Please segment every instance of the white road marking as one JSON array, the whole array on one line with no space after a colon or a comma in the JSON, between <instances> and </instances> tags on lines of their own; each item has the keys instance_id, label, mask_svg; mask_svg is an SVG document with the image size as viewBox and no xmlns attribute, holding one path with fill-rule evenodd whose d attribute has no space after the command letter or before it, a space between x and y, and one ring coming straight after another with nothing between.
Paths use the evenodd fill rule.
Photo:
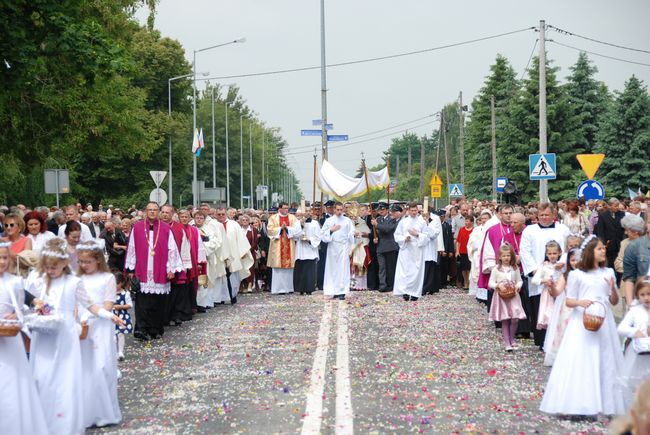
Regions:
<instances>
[{"instance_id":1,"label":"white road marking","mask_svg":"<svg viewBox=\"0 0 650 435\"><path fill-rule=\"evenodd\" d=\"M341 301L338 308L337 352L336 361L336 428L335 433L344 435L353 434L354 430L353 419L353 412L351 400L351 387L349 365L348 323L347 302Z\"/></svg>"},{"instance_id":2,"label":"white road marking","mask_svg":"<svg viewBox=\"0 0 650 435\"><path fill-rule=\"evenodd\" d=\"M319 434L322 420L323 402L323 397L326 374L326 366L329 343L330 326L332 315L332 307L331 302L327 299L325 306L320 325L318 340L311 373L310 385L307 397L307 401L301 434Z\"/></svg>"}]
</instances>

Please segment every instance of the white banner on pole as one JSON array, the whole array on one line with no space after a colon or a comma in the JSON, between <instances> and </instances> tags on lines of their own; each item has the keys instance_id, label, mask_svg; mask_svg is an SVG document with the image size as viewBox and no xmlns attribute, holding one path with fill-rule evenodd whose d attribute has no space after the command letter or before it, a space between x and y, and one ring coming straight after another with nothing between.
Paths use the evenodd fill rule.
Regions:
<instances>
[{"instance_id":1,"label":"white banner on pole","mask_svg":"<svg viewBox=\"0 0 650 435\"><path fill-rule=\"evenodd\" d=\"M355 178L349 176L339 171L332 165L328 161L324 161L321 167L318 179L320 190L340 200L347 200L351 198L359 197L367 192L365 177ZM378 171L368 171L368 187L372 190L386 189L390 182L388 170L386 167Z\"/></svg>"}]
</instances>

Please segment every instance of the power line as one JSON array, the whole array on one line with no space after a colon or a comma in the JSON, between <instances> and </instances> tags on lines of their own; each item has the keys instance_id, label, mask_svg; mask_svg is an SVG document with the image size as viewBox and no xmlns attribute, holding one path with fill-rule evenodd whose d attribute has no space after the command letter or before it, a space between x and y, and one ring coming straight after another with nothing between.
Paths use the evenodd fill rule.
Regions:
<instances>
[{"instance_id":1,"label":"power line","mask_svg":"<svg viewBox=\"0 0 650 435\"><path fill-rule=\"evenodd\" d=\"M455 43L440 46L383 56L330 64L326 65L327 68L337 67L385 60L414 55L465 45L506 36L536 29L536 27L527 27L522 29L512 31ZM308 67L304 67L261 72L233 75L202 78L197 78L196 81L215 80L221 80L237 78L242 78L260 76L281 74L306 71L320 69L322 66L312 66Z\"/></svg>"},{"instance_id":2,"label":"power line","mask_svg":"<svg viewBox=\"0 0 650 435\"><path fill-rule=\"evenodd\" d=\"M599 53L594 52L583 49L559 42L548 38L547 42L551 42L558 45L578 51L605 58L622 62L644 66L650 67L650 64L624 59L606 55Z\"/></svg>"},{"instance_id":3,"label":"power line","mask_svg":"<svg viewBox=\"0 0 650 435\"><path fill-rule=\"evenodd\" d=\"M410 130L418 128L429 125L433 122L427 122L404 129L382 135L375 137L362 140L358 141L349 142L344 144L339 145L335 145L328 147L331 149L336 149L349 146L367 142L372 141L386 137L393 136L402 133L407 132ZM306 151L289 152L285 154L285 156L296 155L300 154L311 153L312 151L308 150L304 150Z\"/></svg>"},{"instance_id":4,"label":"power line","mask_svg":"<svg viewBox=\"0 0 650 435\"><path fill-rule=\"evenodd\" d=\"M601 44L627 50L645 53L650 54L650 51L647 50L634 48L612 43L607 42L584 36L550 25L547 25L547 27L552 29L559 33L580 38Z\"/></svg>"},{"instance_id":5,"label":"power line","mask_svg":"<svg viewBox=\"0 0 650 435\"><path fill-rule=\"evenodd\" d=\"M520 81L523 80L524 76L528 71L528 69L530 65L530 63L534 55L539 39L536 39L532 50L530 55L526 66L522 73L521 78L520 76Z\"/></svg>"}]
</instances>

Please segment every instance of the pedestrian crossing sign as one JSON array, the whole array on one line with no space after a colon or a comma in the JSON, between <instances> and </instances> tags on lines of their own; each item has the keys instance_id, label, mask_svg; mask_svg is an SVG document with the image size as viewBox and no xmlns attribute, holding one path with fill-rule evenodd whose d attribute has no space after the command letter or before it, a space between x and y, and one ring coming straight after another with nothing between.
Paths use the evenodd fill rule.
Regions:
<instances>
[{"instance_id":1,"label":"pedestrian crossing sign","mask_svg":"<svg viewBox=\"0 0 650 435\"><path fill-rule=\"evenodd\" d=\"M529 176L530 180L543 180L556 179L556 155L553 153L547 153L545 154L533 154L529 155Z\"/></svg>"},{"instance_id":2,"label":"pedestrian crossing sign","mask_svg":"<svg viewBox=\"0 0 650 435\"><path fill-rule=\"evenodd\" d=\"M449 187L449 197L456 196L458 197L463 196L463 184L458 183L456 184L450 184Z\"/></svg>"}]
</instances>

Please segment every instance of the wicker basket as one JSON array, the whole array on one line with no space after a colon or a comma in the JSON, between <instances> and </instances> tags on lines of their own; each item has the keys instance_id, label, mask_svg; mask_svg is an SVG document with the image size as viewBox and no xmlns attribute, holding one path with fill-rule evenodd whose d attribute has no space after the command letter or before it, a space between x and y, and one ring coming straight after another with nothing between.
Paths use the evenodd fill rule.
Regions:
<instances>
[{"instance_id":1,"label":"wicker basket","mask_svg":"<svg viewBox=\"0 0 650 435\"><path fill-rule=\"evenodd\" d=\"M602 302L598 301L593 301L592 305L584 310L583 315L583 324L585 328L590 331L594 332L598 331L604 322L606 310L605 306ZM602 308L597 309L598 304Z\"/></svg>"},{"instance_id":2,"label":"wicker basket","mask_svg":"<svg viewBox=\"0 0 650 435\"><path fill-rule=\"evenodd\" d=\"M80 340L84 340L87 338L89 329L87 322L82 322L81 325L81 331L79 337Z\"/></svg>"},{"instance_id":3,"label":"wicker basket","mask_svg":"<svg viewBox=\"0 0 650 435\"><path fill-rule=\"evenodd\" d=\"M13 337L17 335L21 330L21 326L20 322L14 321L4 321L0 323L0 337Z\"/></svg>"},{"instance_id":4,"label":"wicker basket","mask_svg":"<svg viewBox=\"0 0 650 435\"><path fill-rule=\"evenodd\" d=\"M515 283L511 281L507 281L498 286L497 292L502 300L508 300L512 298L517 294L516 287Z\"/></svg>"}]
</instances>

